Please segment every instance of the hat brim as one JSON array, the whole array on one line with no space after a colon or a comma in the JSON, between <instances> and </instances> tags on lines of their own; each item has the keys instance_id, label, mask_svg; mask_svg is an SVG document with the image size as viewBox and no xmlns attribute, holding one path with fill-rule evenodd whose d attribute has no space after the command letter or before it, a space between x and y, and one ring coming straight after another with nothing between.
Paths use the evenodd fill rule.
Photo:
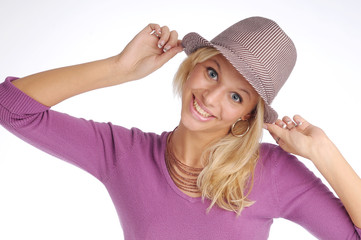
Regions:
<instances>
[{"instance_id":1,"label":"hat brim","mask_svg":"<svg viewBox=\"0 0 361 240\"><path fill-rule=\"evenodd\" d=\"M198 34L199 33L192 32L185 35L182 41L183 48L185 53L189 55L197 50L197 49L205 47L212 47L218 50L232 65L236 69L253 87L259 94L265 102L264 117L264 122L269 123L273 123L277 120L278 116L277 112L268 104L264 96L263 98L264 93L258 91L257 85L261 84L254 74L249 69L246 62L235 54L229 49L223 46L218 45L209 41Z\"/></svg>"}]
</instances>

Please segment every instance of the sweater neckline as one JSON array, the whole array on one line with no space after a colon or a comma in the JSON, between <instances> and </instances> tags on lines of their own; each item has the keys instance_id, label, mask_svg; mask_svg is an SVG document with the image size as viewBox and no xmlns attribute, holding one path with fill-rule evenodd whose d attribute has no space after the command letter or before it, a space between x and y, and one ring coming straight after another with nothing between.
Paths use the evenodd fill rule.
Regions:
<instances>
[{"instance_id":1,"label":"sweater neckline","mask_svg":"<svg viewBox=\"0 0 361 240\"><path fill-rule=\"evenodd\" d=\"M171 132L165 132L167 133L163 134L162 145L162 154L163 152L161 159L161 168L164 176L167 182L170 187L177 195L186 200L190 202L198 202L202 201L202 197L192 197L186 194L179 189L174 182L169 173L166 165L165 154L166 154L167 140L168 137Z\"/></svg>"}]
</instances>

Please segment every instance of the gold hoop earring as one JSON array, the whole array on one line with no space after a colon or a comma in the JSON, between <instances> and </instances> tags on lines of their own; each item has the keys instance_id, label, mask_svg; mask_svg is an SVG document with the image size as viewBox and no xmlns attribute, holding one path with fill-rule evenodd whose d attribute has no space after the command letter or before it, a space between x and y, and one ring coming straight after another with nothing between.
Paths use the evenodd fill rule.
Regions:
<instances>
[{"instance_id":1,"label":"gold hoop earring","mask_svg":"<svg viewBox=\"0 0 361 240\"><path fill-rule=\"evenodd\" d=\"M248 120L242 120L241 118L239 119L232 125L231 130L232 135L236 137L240 138L246 135L248 132L250 128L250 125ZM240 121L247 121L248 125L246 131L244 133L240 134L235 134L234 129L235 125Z\"/></svg>"}]
</instances>

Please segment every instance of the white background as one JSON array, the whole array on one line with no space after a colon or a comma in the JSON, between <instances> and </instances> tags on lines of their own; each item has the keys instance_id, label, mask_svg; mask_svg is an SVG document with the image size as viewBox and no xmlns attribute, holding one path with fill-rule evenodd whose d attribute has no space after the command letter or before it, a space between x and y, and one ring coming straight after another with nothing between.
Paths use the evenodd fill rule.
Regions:
<instances>
[{"instance_id":1,"label":"white background","mask_svg":"<svg viewBox=\"0 0 361 240\"><path fill-rule=\"evenodd\" d=\"M119 53L138 31L152 21L179 31L180 38L192 30L210 39L230 25L244 18L257 15L274 19L295 42L298 52L298 59L295 69L273 104L281 116L299 113L311 122L323 128L355 169L361 176L361 162L358 154L360 139L360 86L361 26L360 1L345 0L339 1L288 1L274 0L270 1L214 0L203 1L185 0L176 2L156 0L127 1L83 0L0 0L0 79L10 76L23 76L48 69L105 58ZM49 156L30 146L0 128L0 239L8 240L29 239L123 239L122 232L114 207L104 187L96 179L79 169ZM171 81L178 65L186 56L182 52L159 70L143 80L114 87L95 91L72 98L54 107L55 110L67 112L72 115L98 121L108 121L128 127L135 126L145 131L160 132L172 130L179 122L180 101L172 95ZM297 225L282 219L276 219L271 229L270 239L314 239L310 234ZM302 159L316 174L321 176L308 160ZM263 141L274 142L266 132Z\"/></svg>"}]
</instances>

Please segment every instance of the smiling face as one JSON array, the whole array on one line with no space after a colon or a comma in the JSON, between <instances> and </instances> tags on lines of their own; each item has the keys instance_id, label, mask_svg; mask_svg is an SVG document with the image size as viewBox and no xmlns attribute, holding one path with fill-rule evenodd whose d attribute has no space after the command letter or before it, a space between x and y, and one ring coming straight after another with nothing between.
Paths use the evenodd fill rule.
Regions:
<instances>
[{"instance_id":1,"label":"smiling face","mask_svg":"<svg viewBox=\"0 0 361 240\"><path fill-rule=\"evenodd\" d=\"M233 123L240 119L245 120L251 117L251 112L258 102L259 96L252 86L243 77L221 54L219 54L203 62L198 63L190 73L189 77L183 86L182 99L181 124L191 131L205 131L217 136L224 136L228 133Z\"/></svg>"}]
</instances>

